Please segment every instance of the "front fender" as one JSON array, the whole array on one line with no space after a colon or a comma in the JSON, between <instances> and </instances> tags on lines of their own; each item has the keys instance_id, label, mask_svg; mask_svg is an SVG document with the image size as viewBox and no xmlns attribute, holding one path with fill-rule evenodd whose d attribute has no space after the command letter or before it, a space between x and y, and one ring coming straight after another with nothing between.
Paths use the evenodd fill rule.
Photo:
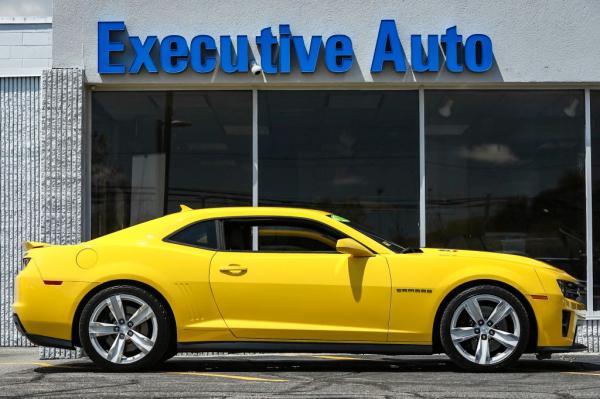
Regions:
<instances>
[{"instance_id":1,"label":"front fender","mask_svg":"<svg viewBox=\"0 0 600 399\"><path fill-rule=\"evenodd\" d=\"M486 260L484 264L479 260L467 260L463 258L423 256L417 253L391 257L390 266L392 277L392 303L391 307L389 340L394 342L411 343L431 343L436 313L443 302L458 287L476 281L494 281L511 286L525 297L529 304L533 305L532 295L545 293L533 266Z\"/></svg>"}]
</instances>

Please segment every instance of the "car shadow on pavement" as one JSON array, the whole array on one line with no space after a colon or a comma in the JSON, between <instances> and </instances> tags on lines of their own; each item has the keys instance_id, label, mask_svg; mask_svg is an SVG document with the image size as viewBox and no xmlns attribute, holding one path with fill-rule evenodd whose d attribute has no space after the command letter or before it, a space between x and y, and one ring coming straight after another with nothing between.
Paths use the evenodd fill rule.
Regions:
<instances>
[{"instance_id":1,"label":"car shadow on pavement","mask_svg":"<svg viewBox=\"0 0 600 399\"><path fill-rule=\"evenodd\" d=\"M145 371L145 373L176 373L193 372L212 373L243 372L266 372L270 373L287 372L376 372L399 373L425 372L438 373L466 373L447 359L406 359L389 357L376 359L360 358L328 358L318 359L317 355L313 360L309 357L299 358L291 357L273 359L252 357L248 358L233 357L229 358L225 357L210 359L204 359L191 357L183 358L174 358L157 368ZM560 372L587 372L600 371L600 364L581 361L553 360L536 360L522 359L513 366L494 373L537 373ZM35 372L46 374L68 373L103 373L107 372L89 361L80 360L72 362L67 362L49 366L36 368Z\"/></svg>"}]
</instances>

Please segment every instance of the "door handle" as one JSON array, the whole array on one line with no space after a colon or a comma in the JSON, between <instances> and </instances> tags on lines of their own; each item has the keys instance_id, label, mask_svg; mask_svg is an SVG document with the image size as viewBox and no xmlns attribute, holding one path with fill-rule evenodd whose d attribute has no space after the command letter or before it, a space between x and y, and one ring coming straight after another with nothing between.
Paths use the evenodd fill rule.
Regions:
<instances>
[{"instance_id":1,"label":"door handle","mask_svg":"<svg viewBox=\"0 0 600 399\"><path fill-rule=\"evenodd\" d=\"M247 272L247 268L243 266L236 264L230 264L230 265L220 268L220 272L227 274L234 275L242 275L246 273Z\"/></svg>"}]
</instances>

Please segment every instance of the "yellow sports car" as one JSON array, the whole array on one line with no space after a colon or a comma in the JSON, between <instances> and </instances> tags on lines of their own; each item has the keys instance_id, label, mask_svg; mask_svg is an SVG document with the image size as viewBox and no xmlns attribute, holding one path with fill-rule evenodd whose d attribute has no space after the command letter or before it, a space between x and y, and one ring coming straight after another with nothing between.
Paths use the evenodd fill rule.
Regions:
<instances>
[{"instance_id":1,"label":"yellow sports car","mask_svg":"<svg viewBox=\"0 0 600 399\"><path fill-rule=\"evenodd\" d=\"M581 288L573 276L542 262L514 255L470 251L404 247L384 239L342 217L321 211L289 208L246 207L193 210L183 206L181 211L76 245L57 246L27 241L23 269L16 279L16 298L13 306L15 324L35 344L65 348L82 347L91 359L107 369L130 370L151 367L179 352L223 351L228 352L330 352L398 354L427 354L445 352L457 365L470 370L494 370L513 363L526 351L543 355L586 348L573 343L577 321L576 311L582 309Z\"/></svg>"}]
</instances>

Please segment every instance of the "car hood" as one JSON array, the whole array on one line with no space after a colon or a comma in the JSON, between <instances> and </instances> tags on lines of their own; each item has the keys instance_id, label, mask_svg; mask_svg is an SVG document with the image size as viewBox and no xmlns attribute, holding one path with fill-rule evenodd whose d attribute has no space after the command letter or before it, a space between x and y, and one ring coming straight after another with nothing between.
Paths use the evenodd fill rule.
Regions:
<instances>
[{"instance_id":1,"label":"car hood","mask_svg":"<svg viewBox=\"0 0 600 399\"><path fill-rule=\"evenodd\" d=\"M531 266L537 268L542 268L552 270L558 272L564 272L564 271L546 263L535 259L523 256L511 254L492 252L465 250L430 248L421 248L424 254L431 256L468 258L471 259L479 259L507 263L511 263Z\"/></svg>"}]
</instances>

